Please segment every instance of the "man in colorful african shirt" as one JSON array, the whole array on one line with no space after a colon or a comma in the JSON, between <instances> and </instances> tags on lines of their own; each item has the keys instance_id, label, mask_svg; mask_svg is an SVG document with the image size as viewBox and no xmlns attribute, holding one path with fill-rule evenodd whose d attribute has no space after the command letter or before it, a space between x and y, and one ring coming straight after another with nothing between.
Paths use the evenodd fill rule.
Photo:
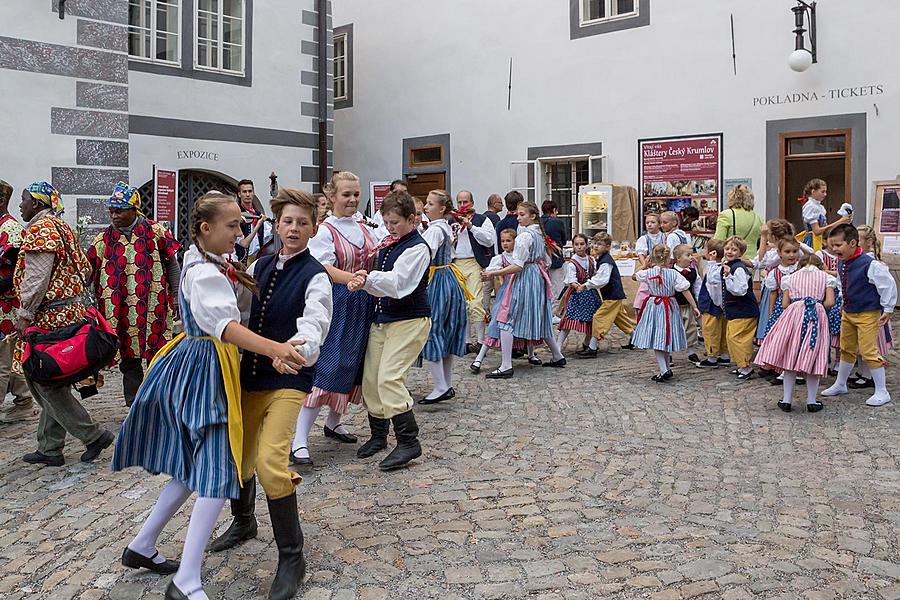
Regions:
<instances>
[{"instance_id":1,"label":"man in colorful african shirt","mask_svg":"<svg viewBox=\"0 0 900 600\"><path fill-rule=\"evenodd\" d=\"M140 195L135 188L119 181L108 201L111 225L96 237L87 254L93 268L92 283L98 309L106 318L119 337L119 367L123 377L123 388L126 406L131 406L144 375L142 361L149 361L172 336L172 319L177 306L176 300L180 273L176 255L180 245L162 225L143 216Z\"/></svg>"},{"instance_id":2,"label":"man in colorful african shirt","mask_svg":"<svg viewBox=\"0 0 900 600\"><path fill-rule=\"evenodd\" d=\"M20 307L13 283L14 272L24 227L7 211L14 189L7 181L0 180L0 339L0 378L0 404L9 390L14 396L13 403L7 407L1 422L8 423L34 417L37 413L32 397L22 374L12 371L13 343L4 339L15 331L16 310Z\"/></svg>"}]
</instances>

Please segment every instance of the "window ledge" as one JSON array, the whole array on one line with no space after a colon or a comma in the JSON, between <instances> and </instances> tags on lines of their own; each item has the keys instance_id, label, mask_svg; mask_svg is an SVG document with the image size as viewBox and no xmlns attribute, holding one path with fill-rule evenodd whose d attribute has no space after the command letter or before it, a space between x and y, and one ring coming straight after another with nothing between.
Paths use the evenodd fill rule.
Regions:
<instances>
[{"instance_id":1,"label":"window ledge","mask_svg":"<svg viewBox=\"0 0 900 600\"><path fill-rule=\"evenodd\" d=\"M208 70L198 67L186 67L170 63L150 62L129 56L129 70L168 76L182 77L191 79L244 86L248 87L252 86L252 78L250 74L231 73L223 71Z\"/></svg>"}]
</instances>

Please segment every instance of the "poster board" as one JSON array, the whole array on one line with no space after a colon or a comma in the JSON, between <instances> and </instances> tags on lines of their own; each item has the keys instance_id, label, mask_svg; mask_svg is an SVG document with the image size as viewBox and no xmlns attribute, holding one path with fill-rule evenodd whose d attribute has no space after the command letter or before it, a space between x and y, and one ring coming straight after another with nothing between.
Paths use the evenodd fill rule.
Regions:
<instances>
[{"instance_id":1,"label":"poster board","mask_svg":"<svg viewBox=\"0 0 900 600\"><path fill-rule=\"evenodd\" d=\"M723 176L722 133L642 139L638 140L640 230L643 230L644 214L661 212L669 210L681 214L689 205L698 209L699 219L684 229L693 236L710 237L714 234L716 221L722 206L723 190Z\"/></svg>"},{"instance_id":2,"label":"poster board","mask_svg":"<svg viewBox=\"0 0 900 600\"><path fill-rule=\"evenodd\" d=\"M173 236L178 240L178 175L177 170L163 169L153 165L154 210L154 220L167 225Z\"/></svg>"},{"instance_id":3,"label":"poster board","mask_svg":"<svg viewBox=\"0 0 900 600\"><path fill-rule=\"evenodd\" d=\"M888 267L896 283L900 286L900 180L874 182L874 227L882 247L882 260Z\"/></svg>"},{"instance_id":4,"label":"poster board","mask_svg":"<svg viewBox=\"0 0 900 600\"><path fill-rule=\"evenodd\" d=\"M380 210L383 201L390 192L391 182L370 182L370 201L366 211L366 214L371 217Z\"/></svg>"}]
</instances>

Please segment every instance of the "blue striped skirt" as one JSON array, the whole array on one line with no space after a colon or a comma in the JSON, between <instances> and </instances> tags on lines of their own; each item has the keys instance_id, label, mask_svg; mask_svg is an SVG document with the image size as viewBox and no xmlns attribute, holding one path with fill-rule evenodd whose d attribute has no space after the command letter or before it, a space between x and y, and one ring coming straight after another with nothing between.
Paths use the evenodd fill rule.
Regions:
<instances>
[{"instance_id":1,"label":"blue striped skirt","mask_svg":"<svg viewBox=\"0 0 900 600\"><path fill-rule=\"evenodd\" d=\"M364 292L349 292L346 285L334 284L333 289L333 312L330 330L322 346L316 368L314 387L331 393L349 394L354 386L361 384L363 363L368 340L369 330L374 315L374 306L371 296Z\"/></svg>"},{"instance_id":2,"label":"blue striped skirt","mask_svg":"<svg viewBox=\"0 0 900 600\"><path fill-rule=\"evenodd\" d=\"M687 347L686 335L679 308L674 298L656 303L656 297L650 296L646 302L632 337L632 343L637 347L643 349L650 349L668 352L677 352ZM667 325L667 311L668 313L668 328Z\"/></svg>"},{"instance_id":3,"label":"blue striped skirt","mask_svg":"<svg viewBox=\"0 0 900 600\"><path fill-rule=\"evenodd\" d=\"M467 307L465 296L459 282L450 268L438 268L434 272L428 285L427 294L431 310L432 325L428 339L423 350L422 357L426 360L435 362L440 361L449 355L464 356L468 333Z\"/></svg>"},{"instance_id":4,"label":"blue striped skirt","mask_svg":"<svg viewBox=\"0 0 900 600\"><path fill-rule=\"evenodd\" d=\"M167 354L157 360L149 371L118 434L111 468L114 472L130 467L141 467L153 474L166 473L203 497L239 498L239 484L237 470L231 455L228 432L228 415L222 371L213 341L187 337Z\"/></svg>"},{"instance_id":5,"label":"blue striped skirt","mask_svg":"<svg viewBox=\"0 0 900 600\"><path fill-rule=\"evenodd\" d=\"M546 281L536 263L527 263L522 271L516 274L512 284L508 323L499 325L501 329L509 330L513 332L514 337L529 341L537 341L553 336L552 311L551 303L547 296Z\"/></svg>"},{"instance_id":6,"label":"blue striped skirt","mask_svg":"<svg viewBox=\"0 0 900 600\"><path fill-rule=\"evenodd\" d=\"M760 296L759 305L759 313L757 329L755 336L756 341L759 343L764 339L768 328L768 324L770 316L769 311L769 301L771 294L771 290L763 285Z\"/></svg>"}]
</instances>

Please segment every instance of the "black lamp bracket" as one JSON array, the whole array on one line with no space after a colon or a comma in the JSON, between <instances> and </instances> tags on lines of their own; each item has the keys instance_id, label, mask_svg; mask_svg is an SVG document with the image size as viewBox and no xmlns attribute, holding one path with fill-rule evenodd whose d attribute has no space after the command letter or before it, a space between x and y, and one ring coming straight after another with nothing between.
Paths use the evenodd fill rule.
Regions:
<instances>
[{"instance_id":1,"label":"black lamp bracket","mask_svg":"<svg viewBox=\"0 0 900 600\"><path fill-rule=\"evenodd\" d=\"M798 50L805 50L804 34L807 30L805 26L808 20L809 26L810 52L812 56L812 62L817 63L816 17L816 1L808 2L804 0L797 0L798 4L791 9L794 13L795 17L795 49Z\"/></svg>"}]
</instances>

